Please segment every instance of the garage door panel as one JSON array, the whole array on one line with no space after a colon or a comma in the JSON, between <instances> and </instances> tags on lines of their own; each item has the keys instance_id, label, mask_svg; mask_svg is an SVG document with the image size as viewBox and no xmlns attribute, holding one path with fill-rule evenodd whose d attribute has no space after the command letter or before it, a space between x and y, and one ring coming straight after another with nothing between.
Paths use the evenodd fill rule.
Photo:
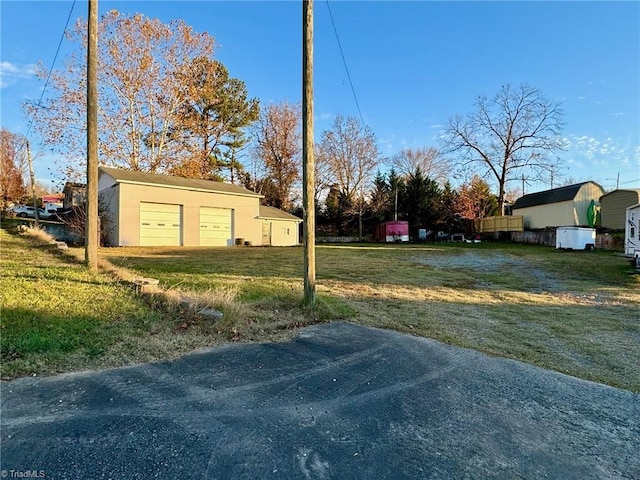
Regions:
<instances>
[{"instance_id":1,"label":"garage door panel","mask_svg":"<svg viewBox=\"0 0 640 480\"><path fill-rule=\"evenodd\" d=\"M168 204L161 204L140 202L140 246L180 246L182 243L182 214L180 205Z\"/></svg>"},{"instance_id":2,"label":"garage door panel","mask_svg":"<svg viewBox=\"0 0 640 480\"><path fill-rule=\"evenodd\" d=\"M232 209L228 209L209 207L201 207L200 212L200 246L228 246L233 244L233 233L232 222L233 218Z\"/></svg>"}]
</instances>

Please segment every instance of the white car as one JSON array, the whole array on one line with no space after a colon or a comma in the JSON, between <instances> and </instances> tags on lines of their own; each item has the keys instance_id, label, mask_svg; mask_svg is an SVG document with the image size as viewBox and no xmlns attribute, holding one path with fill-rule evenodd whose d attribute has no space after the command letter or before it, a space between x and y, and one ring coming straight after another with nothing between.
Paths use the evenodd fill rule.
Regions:
<instances>
[{"instance_id":1,"label":"white car","mask_svg":"<svg viewBox=\"0 0 640 480\"><path fill-rule=\"evenodd\" d=\"M33 206L15 205L9 209L16 214L16 216L23 218L35 218L35 210ZM54 216L54 214L46 212L43 208L37 208L39 219L46 219L50 218Z\"/></svg>"}]
</instances>

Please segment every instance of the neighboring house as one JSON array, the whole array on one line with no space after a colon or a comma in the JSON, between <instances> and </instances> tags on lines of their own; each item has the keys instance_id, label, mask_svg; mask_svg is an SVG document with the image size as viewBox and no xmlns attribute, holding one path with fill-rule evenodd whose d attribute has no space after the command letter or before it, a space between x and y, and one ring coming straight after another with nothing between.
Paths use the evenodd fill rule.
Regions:
<instances>
[{"instance_id":1,"label":"neighboring house","mask_svg":"<svg viewBox=\"0 0 640 480\"><path fill-rule=\"evenodd\" d=\"M604 193L603 188L595 182L589 181L581 183L525 195L517 200L512 207L512 215L523 215L525 229L540 229L548 227L569 226L589 226L589 211L593 201L595 204Z\"/></svg>"},{"instance_id":2,"label":"neighboring house","mask_svg":"<svg viewBox=\"0 0 640 480\"><path fill-rule=\"evenodd\" d=\"M267 206L259 206L259 218L262 222L262 238L261 245L266 246L290 246L299 244L299 225L302 221L300 218L276 208Z\"/></svg>"},{"instance_id":3,"label":"neighboring house","mask_svg":"<svg viewBox=\"0 0 640 480\"><path fill-rule=\"evenodd\" d=\"M63 200L63 208L68 209L74 207L80 207L85 204L86 196L86 185L79 183L67 182L64 187L63 192L64 195Z\"/></svg>"},{"instance_id":4,"label":"neighboring house","mask_svg":"<svg viewBox=\"0 0 640 480\"><path fill-rule=\"evenodd\" d=\"M640 203L640 189L618 189L604 195L600 198L601 210L601 226L611 230L625 230L625 214L627 207Z\"/></svg>"},{"instance_id":5,"label":"neighboring house","mask_svg":"<svg viewBox=\"0 0 640 480\"><path fill-rule=\"evenodd\" d=\"M270 231L269 244L288 245L298 245L297 229L301 219L275 209L269 209L266 216L262 216L260 204L261 195L237 185L211 181L145 173L100 166L98 186L100 207L103 213L103 227L110 246L233 246L238 238L253 245L263 245L263 223L268 222L277 226ZM286 237L281 229L290 228L290 234ZM276 219L276 213L270 210L280 212Z\"/></svg>"}]
</instances>

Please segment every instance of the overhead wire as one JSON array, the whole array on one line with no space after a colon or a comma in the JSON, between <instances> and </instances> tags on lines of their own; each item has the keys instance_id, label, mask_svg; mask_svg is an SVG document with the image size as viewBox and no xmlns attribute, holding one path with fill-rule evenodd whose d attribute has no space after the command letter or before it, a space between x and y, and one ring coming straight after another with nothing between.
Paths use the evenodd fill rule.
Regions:
<instances>
[{"instance_id":1,"label":"overhead wire","mask_svg":"<svg viewBox=\"0 0 640 480\"><path fill-rule=\"evenodd\" d=\"M326 3L331 21L338 45L347 76L351 89L357 109L363 126L365 123L363 117L357 97L353 82L351 77L346 59L340 40L337 28L334 19L331 8L329 4L329 0L326 0Z\"/></svg>"},{"instance_id":2,"label":"overhead wire","mask_svg":"<svg viewBox=\"0 0 640 480\"><path fill-rule=\"evenodd\" d=\"M35 106L35 109L32 117L28 125L27 131L25 135L25 139L22 146L19 150L22 150L27 143L29 134L34 123L46 92L50 79L66 34L68 26L77 0L73 0L65 25L52 62L48 72L46 80L39 99Z\"/></svg>"}]
</instances>

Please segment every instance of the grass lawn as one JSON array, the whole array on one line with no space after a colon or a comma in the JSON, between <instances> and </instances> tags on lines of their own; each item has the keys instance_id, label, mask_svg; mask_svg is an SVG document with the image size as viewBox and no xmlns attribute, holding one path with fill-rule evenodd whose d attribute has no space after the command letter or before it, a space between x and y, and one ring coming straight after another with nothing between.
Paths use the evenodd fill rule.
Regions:
<instances>
[{"instance_id":1,"label":"grass lawn","mask_svg":"<svg viewBox=\"0 0 640 480\"><path fill-rule=\"evenodd\" d=\"M640 393L640 276L629 274L630 262L614 252L560 252L548 247L499 244L377 245L320 245L316 248L319 308L312 312L302 309L302 248L101 248L100 255L114 264L160 280L161 286L176 298L187 297L200 304L223 310L224 320L217 322L183 314L174 308L134 295L131 289L105 275L91 277L78 261L59 256L24 239L2 232L2 350L3 377L120 364L171 357L196 348L231 340L256 341L286 339L296 327L320 321L346 320L372 326L390 328L503 357L511 358Z\"/></svg>"},{"instance_id":2,"label":"grass lawn","mask_svg":"<svg viewBox=\"0 0 640 480\"><path fill-rule=\"evenodd\" d=\"M495 355L516 359L572 375L640 392L640 276L629 274L630 262L614 252L562 252L550 247L484 243L480 244L397 245L319 245L316 250L319 299L322 309L319 319L343 319L371 326L394 329ZM133 248L103 249L101 253L111 261L159 279L164 287L212 298L224 311L226 305L240 307L239 315L229 315L239 336L255 341L274 327L299 323L299 304L302 293L302 248Z\"/></svg>"}]
</instances>

